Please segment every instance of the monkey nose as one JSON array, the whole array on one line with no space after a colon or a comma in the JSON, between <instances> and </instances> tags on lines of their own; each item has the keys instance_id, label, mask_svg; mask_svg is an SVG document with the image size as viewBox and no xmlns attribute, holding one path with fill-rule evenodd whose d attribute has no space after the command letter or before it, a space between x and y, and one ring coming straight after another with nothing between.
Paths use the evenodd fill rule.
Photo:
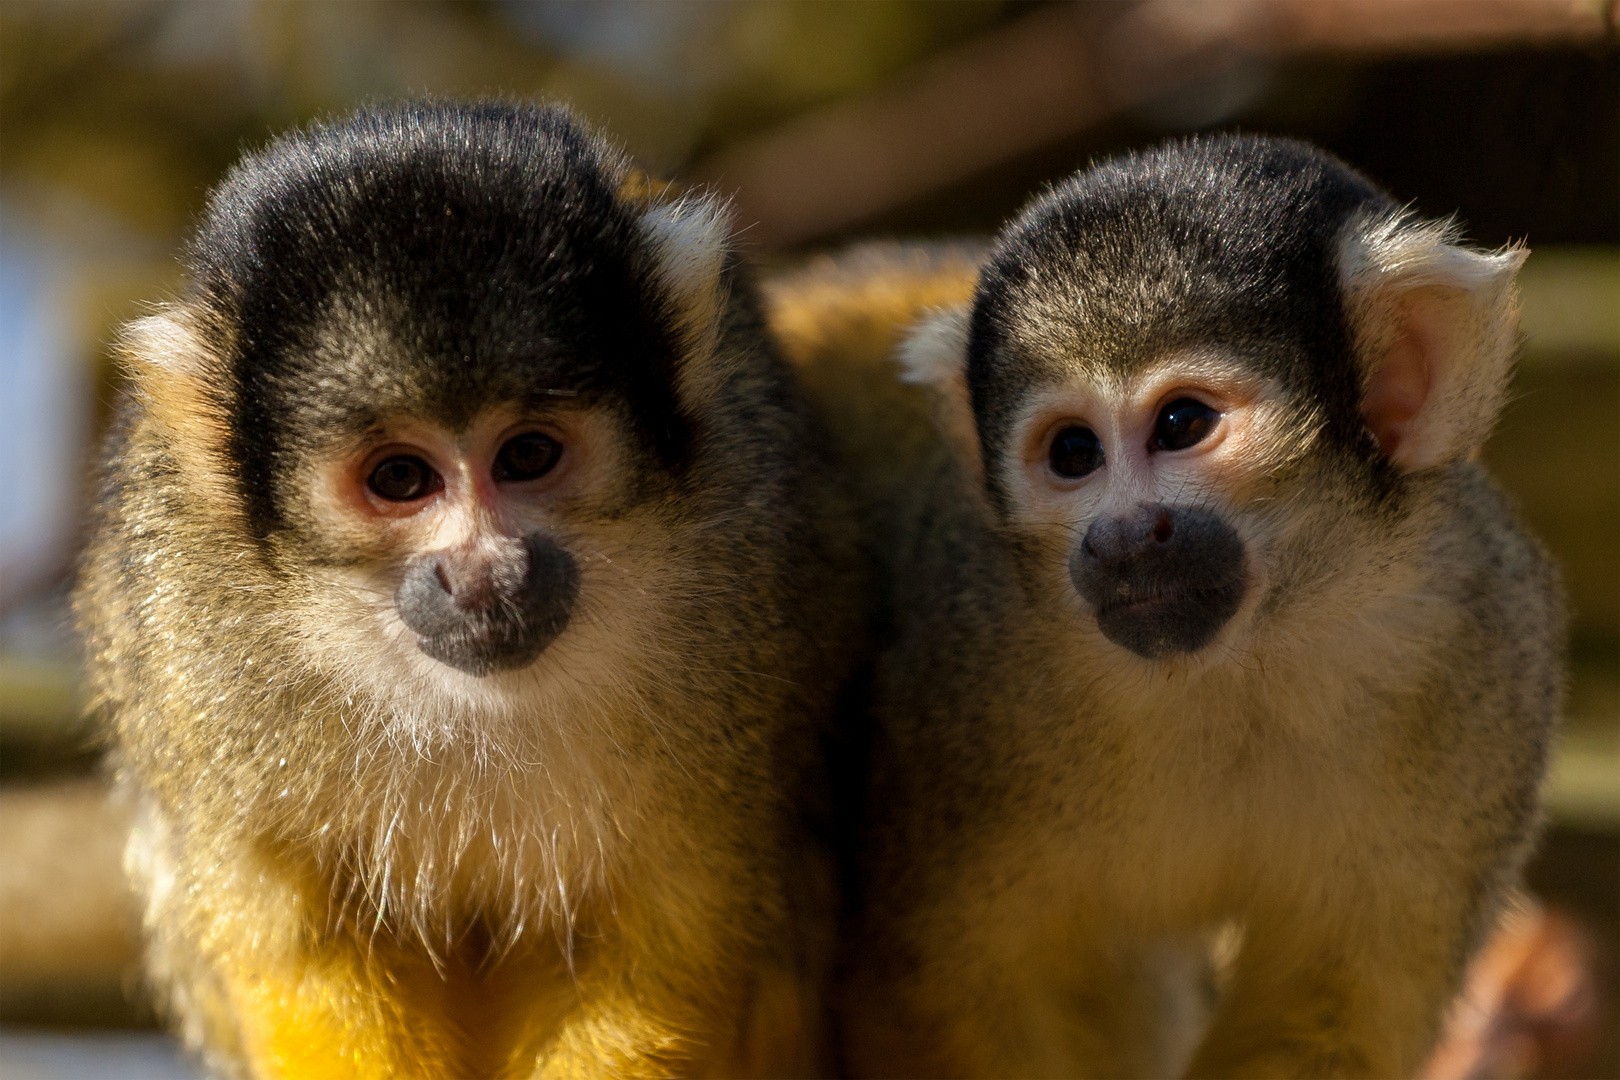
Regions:
<instances>
[{"instance_id":1,"label":"monkey nose","mask_svg":"<svg viewBox=\"0 0 1620 1080\"><path fill-rule=\"evenodd\" d=\"M520 540L486 543L471 547L440 550L415 556L395 597L407 624L420 633L433 634L460 630L498 618L522 596L530 568L530 549Z\"/></svg>"},{"instance_id":2,"label":"monkey nose","mask_svg":"<svg viewBox=\"0 0 1620 1080\"><path fill-rule=\"evenodd\" d=\"M1088 529L1082 541L1080 555L1084 562L1103 570L1110 570L1139 559L1174 549L1177 532L1175 517L1166 506L1145 506L1129 517L1099 519Z\"/></svg>"},{"instance_id":3,"label":"monkey nose","mask_svg":"<svg viewBox=\"0 0 1620 1080\"><path fill-rule=\"evenodd\" d=\"M470 551L450 551L439 554L431 563L432 576L455 609L471 614L486 610L500 601L502 594L513 592L527 573L528 553L524 548L516 546L514 550L494 553L481 549Z\"/></svg>"},{"instance_id":4,"label":"monkey nose","mask_svg":"<svg viewBox=\"0 0 1620 1080\"><path fill-rule=\"evenodd\" d=\"M1206 508L1147 505L1124 517L1097 519L1071 558L1070 577L1078 593L1095 608L1099 628L1108 639L1146 658L1202 649L1236 612L1246 592L1246 557L1243 539L1220 515Z\"/></svg>"},{"instance_id":5,"label":"monkey nose","mask_svg":"<svg viewBox=\"0 0 1620 1080\"><path fill-rule=\"evenodd\" d=\"M394 599L401 622L417 634L420 650L445 663L477 676L530 663L566 627L581 583L578 567L572 556L544 534L487 542L472 548L424 552L410 559Z\"/></svg>"}]
</instances>

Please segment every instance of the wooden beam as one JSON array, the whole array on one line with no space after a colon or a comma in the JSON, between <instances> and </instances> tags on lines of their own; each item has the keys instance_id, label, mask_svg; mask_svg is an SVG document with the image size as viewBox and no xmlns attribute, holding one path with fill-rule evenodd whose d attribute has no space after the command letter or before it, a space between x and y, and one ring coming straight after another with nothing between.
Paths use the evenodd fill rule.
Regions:
<instances>
[{"instance_id":1,"label":"wooden beam","mask_svg":"<svg viewBox=\"0 0 1620 1080\"><path fill-rule=\"evenodd\" d=\"M765 250L796 244L857 223L882 210L973 175L1021 152L1049 143L1245 58L1271 58L1309 52L1371 54L1423 51L1470 51L1521 42L1544 44L1599 41L1615 36L1616 4L1562 0L1144 0L1130 5L1056 4L1037 11L1014 24L931 58L870 93L804 114L771 131L728 148L690 170L692 178L735 195L737 218L751 247Z\"/></svg>"}]
</instances>

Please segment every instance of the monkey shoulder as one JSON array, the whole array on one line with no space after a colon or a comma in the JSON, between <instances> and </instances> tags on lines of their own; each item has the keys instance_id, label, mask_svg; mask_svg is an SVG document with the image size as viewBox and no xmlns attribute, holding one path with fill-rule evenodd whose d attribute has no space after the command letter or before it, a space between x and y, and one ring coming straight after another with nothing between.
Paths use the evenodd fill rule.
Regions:
<instances>
[{"instance_id":1,"label":"monkey shoulder","mask_svg":"<svg viewBox=\"0 0 1620 1080\"><path fill-rule=\"evenodd\" d=\"M762 284L767 323L774 341L794 371L851 482L861 488L873 476L879 484L912 476L918 455L932 445L933 435L928 429L926 394L901 381L896 351L905 336L929 310L964 302L971 296L986 249L976 244L924 244L874 243L818 257L802 265L767 277Z\"/></svg>"},{"instance_id":2,"label":"monkey shoulder","mask_svg":"<svg viewBox=\"0 0 1620 1080\"><path fill-rule=\"evenodd\" d=\"M1409 646L1426 676L1412 680L1402 695L1387 701L1391 721L1383 746L1390 779L1425 805L1446 808L1444 833L1466 832L1471 844L1493 838L1512 847L1532 830L1547 751L1561 710L1565 607L1555 568L1539 542L1523 524L1512 501L1478 463L1462 461L1425 480L1433 486L1426 503L1436 525L1429 534L1423 608L1448 610L1450 630Z\"/></svg>"},{"instance_id":3,"label":"monkey shoulder","mask_svg":"<svg viewBox=\"0 0 1620 1080\"><path fill-rule=\"evenodd\" d=\"M988 249L982 242L933 243L880 242L860 244L838 252L821 255L795 267L768 276L763 284L770 325L784 352L797 367L847 360L863 364L886 362L900 339L924 311L969 300Z\"/></svg>"},{"instance_id":4,"label":"monkey shoulder","mask_svg":"<svg viewBox=\"0 0 1620 1080\"><path fill-rule=\"evenodd\" d=\"M903 381L896 353L908 332L933 309L965 302L971 295L987 248L975 242L925 244L885 242L859 245L766 275L760 282L766 321L773 342L787 363L809 406L811 436L822 440L820 460L836 480L840 500L855 513L869 561L880 568L875 589L886 594L905 548L915 539L915 519L941 461L942 444L932 416L929 390Z\"/></svg>"},{"instance_id":5,"label":"monkey shoulder","mask_svg":"<svg viewBox=\"0 0 1620 1080\"><path fill-rule=\"evenodd\" d=\"M1523 521L1515 502L1478 462L1462 462L1452 468L1443 479L1436 503L1445 519L1431 550L1434 572L1451 582L1456 596L1475 624L1491 628L1502 644L1515 642L1555 651L1561 644L1565 624L1564 595L1557 571L1547 551Z\"/></svg>"},{"instance_id":6,"label":"monkey shoulder","mask_svg":"<svg viewBox=\"0 0 1620 1080\"><path fill-rule=\"evenodd\" d=\"M1467 462L1455 466L1446 480L1442 502L1448 525L1438 533L1433 550L1435 572L1446 579L1469 629L1477 683L1474 689L1484 701L1496 697L1515 714L1515 723L1544 740L1561 704L1562 655L1567 629L1566 601L1558 571L1547 551L1523 521L1515 503L1479 463Z\"/></svg>"}]
</instances>

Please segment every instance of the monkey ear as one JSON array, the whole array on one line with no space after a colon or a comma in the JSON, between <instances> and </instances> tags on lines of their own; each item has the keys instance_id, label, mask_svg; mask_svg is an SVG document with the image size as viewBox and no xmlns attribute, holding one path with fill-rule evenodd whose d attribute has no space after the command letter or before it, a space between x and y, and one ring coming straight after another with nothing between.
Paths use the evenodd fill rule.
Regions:
<instances>
[{"instance_id":1,"label":"monkey ear","mask_svg":"<svg viewBox=\"0 0 1620 1080\"><path fill-rule=\"evenodd\" d=\"M117 348L130 376L135 395L146 415L165 432L169 453L180 463L194 492L218 506L236 505L237 495L224 466L228 436L225 408L217 388L220 384L220 361L193 311L178 303L159 313L136 320L123 327Z\"/></svg>"},{"instance_id":2,"label":"monkey ear","mask_svg":"<svg viewBox=\"0 0 1620 1080\"><path fill-rule=\"evenodd\" d=\"M177 378L203 379L210 364L211 353L201 336L177 310L172 309L134 320L123 327L118 340L118 353L137 379L161 380Z\"/></svg>"},{"instance_id":3,"label":"monkey ear","mask_svg":"<svg viewBox=\"0 0 1620 1080\"><path fill-rule=\"evenodd\" d=\"M175 305L160 313L132 321L123 328L118 340L118 352L130 375L136 392L149 413L171 429L197 431L218 426L221 406L211 387L217 383L217 360L203 332L199 330L183 305Z\"/></svg>"},{"instance_id":4,"label":"monkey ear","mask_svg":"<svg viewBox=\"0 0 1620 1080\"><path fill-rule=\"evenodd\" d=\"M1386 455L1401 471L1416 472L1470 456L1483 447L1504 401L1518 342L1518 308L1514 277L1529 251L1520 246L1489 254L1459 245L1455 226L1448 222L1418 222L1403 216L1351 223L1342 242L1339 267L1362 370L1362 416Z\"/></svg>"},{"instance_id":5,"label":"monkey ear","mask_svg":"<svg viewBox=\"0 0 1620 1080\"><path fill-rule=\"evenodd\" d=\"M689 400L704 400L719 384L719 375L709 361L718 340L720 325L728 299L723 271L730 246L729 208L724 201L708 195L688 195L670 202L653 205L639 216L639 225L651 252L654 274L667 296L684 361L680 372L681 389Z\"/></svg>"},{"instance_id":6,"label":"monkey ear","mask_svg":"<svg viewBox=\"0 0 1620 1080\"><path fill-rule=\"evenodd\" d=\"M935 421L947 443L975 484L982 480L983 465L978 435L966 379L970 316L970 306L965 303L934 310L915 326L900 346L898 355L902 382L928 386L935 391L934 409Z\"/></svg>"}]
</instances>

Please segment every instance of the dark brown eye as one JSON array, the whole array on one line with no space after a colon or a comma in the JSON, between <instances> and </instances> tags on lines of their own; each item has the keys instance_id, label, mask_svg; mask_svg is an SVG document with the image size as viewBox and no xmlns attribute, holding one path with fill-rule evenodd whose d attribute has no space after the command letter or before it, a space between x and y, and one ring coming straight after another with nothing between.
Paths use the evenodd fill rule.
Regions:
<instances>
[{"instance_id":1,"label":"dark brown eye","mask_svg":"<svg viewBox=\"0 0 1620 1080\"><path fill-rule=\"evenodd\" d=\"M1072 426L1061 429L1053 439L1049 453L1049 464L1054 473L1066 478L1079 478L1091 473L1104 464L1104 453L1099 438L1091 429L1079 426Z\"/></svg>"},{"instance_id":2,"label":"dark brown eye","mask_svg":"<svg viewBox=\"0 0 1620 1080\"><path fill-rule=\"evenodd\" d=\"M498 452L493 470L495 479L503 481L523 481L535 479L549 472L555 465L561 453L562 447L557 441L539 432L533 432L518 435L507 441Z\"/></svg>"},{"instance_id":3,"label":"dark brown eye","mask_svg":"<svg viewBox=\"0 0 1620 1080\"><path fill-rule=\"evenodd\" d=\"M412 501L428 494L438 486L439 478L435 471L420 456L400 455L384 459L371 473L367 482L372 492L386 500L400 502Z\"/></svg>"},{"instance_id":4,"label":"dark brown eye","mask_svg":"<svg viewBox=\"0 0 1620 1080\"><path fill-rule=\"evenodd\" d=\"M1220 413L1196 399L1182 398L1171 402L1162 409L1156 421L1151 447L1158 450L1179 450L1192 446L1206 438L1220 417Z\"/></svg>"}]
</instances>

